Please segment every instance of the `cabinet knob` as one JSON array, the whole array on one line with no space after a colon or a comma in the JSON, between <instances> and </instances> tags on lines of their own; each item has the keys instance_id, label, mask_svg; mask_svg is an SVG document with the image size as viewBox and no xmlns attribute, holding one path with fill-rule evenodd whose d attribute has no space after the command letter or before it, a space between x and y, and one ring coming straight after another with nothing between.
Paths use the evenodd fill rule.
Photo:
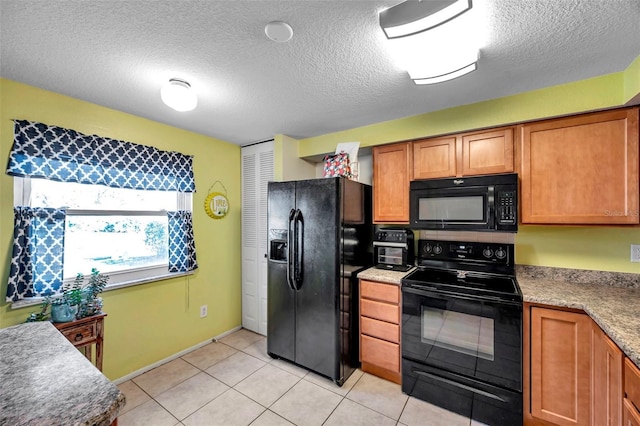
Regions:
<instances>
[{"instance_id":1,"label":"cabinet knob","mask_svg":"<svg viewBox=\"0 0 640 426\"><path fill-rule=\"evenodd\" d=\"M76 335L74 339L74 341L77 341L75 342L82 340L83 336L81 333L80 333L76 334Z\"/></svg>"}]
</instances>

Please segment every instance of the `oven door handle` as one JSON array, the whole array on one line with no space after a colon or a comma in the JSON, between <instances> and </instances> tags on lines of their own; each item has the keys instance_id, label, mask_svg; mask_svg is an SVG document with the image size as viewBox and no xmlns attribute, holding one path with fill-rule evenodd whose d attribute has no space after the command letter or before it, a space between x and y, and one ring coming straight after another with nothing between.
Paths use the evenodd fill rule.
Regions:
<instances>
[{"instance_id":1,"label":"oven door handle","mask_svg":"<svg viewBox=\"0 0 640 426\"><path fill-rule=\"evenodd\" d=\"M450 298L462 300L496 302L513 305L520 306L523 304L517 301L505 300L495 296L487 296L479 295L469 296L447 291L441 290L434 287L420 285L419 287L409 287L403 286L401 291L414 294L419 296L439 298L443 296Z\"/></svg>"},{"instance_id":2,"label":"oven door handle","mask_svg":"<svg viewBox=\"0 0 640 426\"><path fill-rule=\"evenodd\" d=\"M427 377L431 379L468 391L470 391L483 396L497 400L503 403L508 402L503 398L490 392L476 388L472 386L467 385L426 372L414 369L412 369L412 372L419 375Z\"/></svg>"}]
</instances>

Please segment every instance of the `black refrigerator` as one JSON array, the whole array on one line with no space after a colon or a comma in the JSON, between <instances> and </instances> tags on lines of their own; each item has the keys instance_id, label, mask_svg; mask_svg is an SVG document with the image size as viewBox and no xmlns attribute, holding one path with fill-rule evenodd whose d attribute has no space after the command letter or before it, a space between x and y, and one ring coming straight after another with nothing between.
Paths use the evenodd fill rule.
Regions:
<instances>
[{"instance_id":1,"label":"black refrigerator","mask_svg":"<svg viewBox=\"0 0 640 426\"><path fill-rule=\"evenodd\" d=\"M268 300L267 351L271 357L287 360L331 379L340 386L359 365L358 306L358 290L357 273L372 265L372 246L371 186L340 177L295 181L268 183Z\"/></svg>"}]
</instances>

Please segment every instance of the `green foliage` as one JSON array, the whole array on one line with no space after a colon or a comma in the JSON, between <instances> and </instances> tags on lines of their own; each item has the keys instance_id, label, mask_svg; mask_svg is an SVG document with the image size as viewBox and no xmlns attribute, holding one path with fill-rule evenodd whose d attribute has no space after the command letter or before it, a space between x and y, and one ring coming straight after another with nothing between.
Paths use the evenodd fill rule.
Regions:
<instances>
[{"instance_id":1,"label":"green foliage","mask_svg":"<svg viewBox=\"0 0 640 426\"><path fill-rule=\"evenodd\" d=\"M160 254L161 251L164 250L166 239L166 227L159 222L152 222L147 224L144 231L145 233L145 244L153 248L156 254Z\"/></svg>"}]
</instances>

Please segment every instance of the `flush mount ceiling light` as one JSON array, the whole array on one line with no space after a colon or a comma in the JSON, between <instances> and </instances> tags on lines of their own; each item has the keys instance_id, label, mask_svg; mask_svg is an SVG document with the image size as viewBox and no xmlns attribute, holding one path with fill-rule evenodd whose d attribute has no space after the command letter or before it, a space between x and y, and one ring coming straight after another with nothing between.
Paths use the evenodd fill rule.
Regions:
<instances>
[{"instance_id":1,"label":"flush mount ceiling light","mask_svg":"<svg viewBox=\"0 0 640 426\"><path fill-rule=\"evenodd\" d=\"M470 0L409 0L382 11L379 14L379 22L387 38L391 39L416 34L438 26L445 23L471 9L472 5Z\"/></svg>"},{"instance_id":2,"label":"flush mount ceiling light","mask_svg":"<svg viewBox=\"0 0 640 426\"><path fill-rule=\"evenodd\" d=\"M442 82L454 79L476 70L477 66L476 61L474 63L455 71L445 74L437 76L420 78L413 78L414 83L417 85L422 85L433 84Z\"/></svg>"},{"instance_id":3,"label":"flush mount ceiling light","mask_svg":"<svg viewBox=\"0 0 640 426\"><path fill-rule=\"evenodd\" d=\"M273 41L278 42L285 42L289 41L292 37L293 31L292 27L288 24L284 22L278 21L274 21L267 24L264 30L267 37Z\"/></svg>"},{"instance_id":4,"label":"flush mount ceiling light","mask_svg":"<svg viewBox=\"0 0 640 426\"><path fill-rule=\"evenodd\" d=\"M164 103L171 108L177 111L184 112L193 110L197 105L197 96L187 81L181 79L173 78L161 88L161 98Z\"/></svg>"}]
</instances>

